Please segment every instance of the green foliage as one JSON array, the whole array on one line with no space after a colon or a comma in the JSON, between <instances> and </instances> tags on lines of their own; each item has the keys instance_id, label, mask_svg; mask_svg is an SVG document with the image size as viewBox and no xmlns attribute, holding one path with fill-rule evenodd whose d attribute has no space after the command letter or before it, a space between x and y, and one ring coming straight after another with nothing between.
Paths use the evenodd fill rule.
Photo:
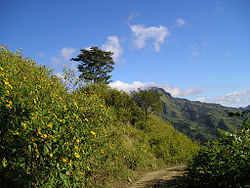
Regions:
<instances>
[{"instance_id":1,"label":"green foliage","mask_svg":"<svg viewBox=\"0 0 250 188\"><path fill-rule=\"evenodd\" d=\"M162 159L163 160L165 164L178 164L187 162L188 159L199 149L198 144L195 143L190 140L187 136L182 133L181 133L174 129L174 127L168 122L166 122L158 118L154 117L150 117L149 122L149 126L148 124L149 129L147 132L149 145L150 143L151 150L158 159Z\"/></svg>"},{"instance_id":2,"label":"green foliage","mask_svg":"<svg viewBox=\"0 0 250 188\"><path fill-rule=\"evenodd\" d=\"M97 47L92 46L89 50L83 49L79 50L82 52L76 57L78 58L72 58L71 60L80 62L79 66L78 64L78 69L81 73L80 78L85 80L84 81L87 83L97 83L104 82L109 83L111 76L107 74L113 71L114 67L114 62L111 56L112 56L113 52L107 52L102 50Z\"/></svg>"},{"instance_id":3,"label":"green foliage","mask_svg":"<svg viewBox=\"0 0 250 188\"><path fill-rule=\"evenodd\" d=\"M161 94L157 93L155 93L152 89L150 90L143 90L138 88L138 91L133 91L131 92L131 96L133 99L144 112L146 116L148 116L152 113L158 114L158 113L162 112L162 104L160 100L160 98Z\"/></svg>"},{"instance_id":4,"label":"green foliage","mask_svg":"<svg viewBox=\"0 0 250 188\"><path fill-rule=\"evenodd\" d=\"M85 92L90 93L94 92L98 93L105 102L107 107L111 108L115 114L115 117L120 121L124 123L130 123L133 125L140 123L145 122L145 120L143 112L133 99L127 93L123 91L119 91L110 87L106 84L102 83L103 84L99 84L85 85L87 86L80 88Z\"/></svg>"},{"instance_id":5,"label":"green foliage","mask_svg":"<svg viewBox=\"0 0 250 188\"><path fill-rule=\"evenodd\" d=\"M238 132L233 134L222 130L220 132L224 137L220 138L204 147L195 155L188 165L188 177L189 183L191 187L250 187L250 130L249 132L250 125L248 121L249 117L248 115L242 126L242 129Z\"/></svg>"}]
</instances>

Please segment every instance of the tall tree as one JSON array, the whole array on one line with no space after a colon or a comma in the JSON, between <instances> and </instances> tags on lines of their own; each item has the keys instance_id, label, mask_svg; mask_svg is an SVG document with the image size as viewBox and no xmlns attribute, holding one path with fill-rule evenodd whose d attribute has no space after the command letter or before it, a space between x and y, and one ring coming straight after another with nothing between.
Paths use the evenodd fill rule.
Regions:
<instances>
[{"instance_id":1,"label":"tall tree","mask_svg":"<svg viewBox=\"0 0 250 188\"><path fill-rule=\"evenodd\" d=\"M85 79L83 80L87 83L98 83L102 82L109 83L110 81L111 75L107 75L114 69L114 62L112 57L113 53L111 52L104 51L95 46L92 46L89 50L83 49L79 50L82 52L76 57L78 58L72 58L71 60L80 62L79 66L78 64L78 69L80 73L81 71L80 79Z\"/></svg>"},{"instance_id":2,"label":"tall tree","mask_svg":"<svg viewBox=\"0 0 250 188\"><path fill-rule=\"evenodd\" d=\"M147 117L152 113L158 114L158 113L162 112L163 108L163 104L161 102L160 98L161 94L157 93L155 93L152 89L148 90L143 90L138 88L138 91L133 91L131 92L131 96L135 101L138 105L144 112Z\"/></svg>"}]
</instances>

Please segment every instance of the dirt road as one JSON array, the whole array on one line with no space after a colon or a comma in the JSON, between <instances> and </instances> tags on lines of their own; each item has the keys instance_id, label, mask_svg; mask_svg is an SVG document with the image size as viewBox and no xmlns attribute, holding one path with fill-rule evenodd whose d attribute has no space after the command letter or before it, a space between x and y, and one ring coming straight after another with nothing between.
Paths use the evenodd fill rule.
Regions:
<instances>
[{"instance_id":1,"label":"dirt road","mask_svg":"<svg viewBox=\"0 0 250 188\"><path fill-rule=\"evenodd\" d=\"M163 170L154 172L148 173L145 175L143 177L133 184L132 184L127 188L170 188L185 187L184 183L184 176L183 176L185 172L184 170L185 166L177 166L169 168Z\"/></svg>"}]
</instances>

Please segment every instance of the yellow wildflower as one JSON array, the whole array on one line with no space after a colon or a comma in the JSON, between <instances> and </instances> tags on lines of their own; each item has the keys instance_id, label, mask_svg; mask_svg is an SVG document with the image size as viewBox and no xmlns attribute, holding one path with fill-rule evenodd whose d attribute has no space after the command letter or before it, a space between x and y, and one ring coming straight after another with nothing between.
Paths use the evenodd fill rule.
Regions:
<instances>
[{"instance_id":1,"label":"yellow wildflower","mask_svg":"<svg viewBox=\"0 0 250 188\"><path fill-rule=\"evenodd\" d=\"M48 134L48 138L54 138L52 135Z\"/></svg>"},{"instance_id":2,"label":"yellow wildflower","mask_svg":"<svg viewBox=\"0 0 250 188\"><path fill-rule=\"evenodd\" d=\"M78 139L76 139L76 142L79 143L81 141Z\"/></svg>"},{"instance_id":3,"label":"yellow wildflower","mask_svg":"<svg viewBox=\"0 0 250 188\"><path fill-rule=\"evenodd\" d=\"M86 121L88 122L88 119L86 117L85 120Z\"/></svg>"},{"instance_id":4,"label":"yellow wildflower","mask_svg":"<svg viewBox=\"0 0 250 188\"><path fill-rule=\"evenodd\" d=\"M96 133L92 131L90 133L95 137L96 137Z\"/></svg>"},{"instance_id":5,"label":"yellow wildflower","mask_svg":"<svg viewBox=\"0 0 250 188\"><path fill-rule=\"evenodd\" d=\"M80 171L80 174L83 175L83 172Z\"/></svg>"},{"instance_id":6,"label":"yellow wildflower","mask_svg":"<svg viewBox=\"0 0 250 188\"><path fill-rule=\"evenodd\" d=\"M57 115L54 113L53 112L53 116L57 119Z\"/></svg>"},{"instance_id":7,"label":"yellow wildflower","mask_svg":"<svg viewBox=\"0 0 250 188\"><path fill-rule=\"evenodd\" d=\"M77 150L79 149L77 146L73 147Z\"/></svg>"},{"instance_id":8,"label":"yellow wildflower","mask_svg":"<svg viewBox=\"0 0 250 188\"><path fill-rule=\"evenodd\" d=\"M62 158L61 160L62 162L66 162L68 161L64 158Z\"/></svg>"},{"instance_id":9,"label":"yellow wildflower","mask_svg":"<svg viewBox=\"0 0 250 188\"><path fill-rule=\"evenodd\" d=\"M34 104L36 104L36 99L33 99Z\"/></svg>"},{"instance_id":10,"label":"yellow wildflower","mask_svg":"<svg viewBox=\"0 0 250 188\"><path fill-rule=\"evenodd\" d=\"M52 128L52 125L50 121L49 124L47 126L51 128Z\"/></svg>"},{"instance_id":11,"label":"yellow wildflower","mask_svg":"<svg viewBox=\"0 0 250 188\"><path fill-rule=\"evenodd\" d=\"M100 150L101 154L104 154L103 150L101 148Z\"/></svg>"},{"instance_id":12,"label":"yellow wildflower","mask_svg":"<svg viewBox=\"0 0 250 188\"><path fill-rule=\"evenodd\" d=\"M7 165L8 164L6 158L4 157L2 161L2 162L4 169Z\"/></svg>"},{"instance_id":13,"label":"yellow wildflower","mask_svg":"<svg viewBox=\"0 0 250 188\"><path fill-rule=\"evenodd\" d=\"M39 152L36 148L35 151L36 153L40 153Z\"/></svg>"},{"instance_id":14,"label":"yellow wildflower","mask_svg":"<svg viewBox=\"0 0 250 188\"><path fill-rule=\"evenodd\" d=\"M78 106L76 102L74 103L77 109L78 109Z\"/></svg>"},{"instance_id":15,"label":"yellow wildflower","mask_svg":"<svg viewBox=\"0 0 250 188\"><path fill-rule=\"evenodd\" d=\"M6 104L6 107L10 108L11 110L12 108L12 106L10 104Z\"/></svg>"},{"instance_id":16,"label":"yellow wildflower","mask_svg":"<svg viewBox=\"0 0 250 188\"><path fill-rule=\"evenodd\" d=\"M77 118L75 119L78 119L78 115L76 114L73 115Z\"/></svg>"},{"instance_id":17,"label":"yellow wildflower","mask_svg":"<svg viewBox=\"0 0 250 188\"><path fill-rule=\"evenodd\" d=\"M88 166L87 165L87 170L90 171L90 167Z\"/></svg>"},{"instance_id":18,"label":"yellow wildflower","mask_svg":"<svg viewBox=\"0 0 250 188\"><path fill-rule=\"evenodd\" d=\"M69 165L72 166L72 160L70 160Z\"/></svg>"},{"instance_id":19,"label":"yellow wildflower","mask_svg":"<svg viewBox=\"0 0 250 188\"><path fill-rule=\"evenodd\" d=\"M19 133L18 132L15 132L11 133L11 135L19 135Z\"/></svg>"},{"instance_id":20,"label":"yellow wildflower","mask_svg":"<svg viewBox=\"0 0 250 188\"><path fill-rule=\"evenodd\" d=\"M26 174L30 175L30 173L27 169Z\"/></svg>"},{"instance_id":21,"label":"yellow wildflower","mask_svg":"<svg viewBox=\"0 0 250 188\"><path fill-rule=\"evenodd\" d=\"M49 155L52 159L53 155L51 152Z\"/></svg>"},{"instance_id":22,"label":"yellow wildflower","mask_svg":"<svg viewBox=\"0 0 250 188\"><path fill-rule=\"evenodd\" d=\"M81 156L79 154L75 152L74 154L76 158L79 158Z\"/></svg>"}]
</instances>

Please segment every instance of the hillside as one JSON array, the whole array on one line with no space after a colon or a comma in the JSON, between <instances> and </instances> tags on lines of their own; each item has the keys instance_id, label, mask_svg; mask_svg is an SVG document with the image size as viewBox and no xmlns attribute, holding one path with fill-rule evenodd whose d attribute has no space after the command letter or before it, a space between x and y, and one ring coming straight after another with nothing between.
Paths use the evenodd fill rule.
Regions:
<instances>
[{"instance_id":1,"label":"hillside","mask_svg":"<svg viewBox=\"0 0 250 188\"><path fill-rule=\"evenodd\" d=\"M141 110L127 93L110 88L106 85L93 85L85 86L69 71L65 70L66 81L58 78L48 67L40 65L28 58L24 58L19 50L14 53L0 45L0 149L0 187L124 187L130 181L149 170L161 169L167 166L186 162L198 148L197 144L191 141L188 137L174 129L173 125L154 116L145 119ZM77 88L72 88L72 86L81 85Z\"/></svg>"},{"instance_id":2,"label":"hillside","mask_svg":"<svg viewBox=\"0 0 250 188\"><path fill-rule=\"evenodd\" d=\"M237 130L240 126L242 121L240 118L232 117L228 117L228 112L236 112L240 110L236 108L231 108L222 106L218 104L212 104L197 102L193 102L186 99L175 98L171 96L171 94L160 88L153 88L155 92L163 93L161 98L163 105L163 113L161 114L161 118L172 123L175 128L181 132L189 136L192 140L198 140L201 144L219 135L217 129L218 128L229 131L233 131Z\"/></svg>"}]
</instances>

